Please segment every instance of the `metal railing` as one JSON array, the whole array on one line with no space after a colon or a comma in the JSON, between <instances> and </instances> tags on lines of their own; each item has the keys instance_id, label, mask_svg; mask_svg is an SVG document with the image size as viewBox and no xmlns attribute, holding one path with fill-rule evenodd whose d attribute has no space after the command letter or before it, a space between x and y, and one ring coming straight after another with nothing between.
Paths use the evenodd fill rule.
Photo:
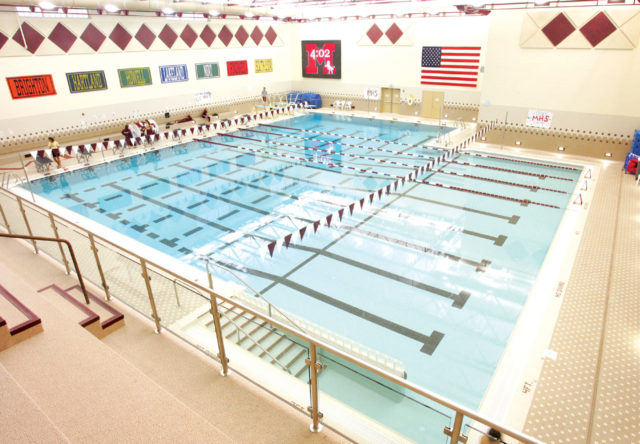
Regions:
<instances>
[{"instance_id":1,"label":"metal railing","mask_svg":"<svg viewBox=\"0 0 640 444\"><path fill-rule=\"evenodd\" d=\"M267 322L273 326L309 344L309 356L307 363L310 369L310 398L311 406L307 409L312 420L311 431L321 430L320 420L322 416L319 406L317 373L321 367L317 360L317 349L319 348L385 380L389 383L410 391L454 412L455 418L451 427L444 427L443 434L449 436L452 443L466 442L467 437L462 434L463 419L467 418L500 431L504 434L526 444L540 443L536 439L497 423L483 415L411 382L394 375L306 333L296 327L279 321L229 296L217 293L212 289L184 277L169 269L123 247L47 210L40 205L27 201L9 190L0 190L0 212L4 216L0 222L10 231L9 220L29 231L29 236L6 236L11 237L25 237L33 240L34 251L38 251L34 240L52 240L48 238L33 236L30 229L28 212L33 220L40 219L40 224L48 219L54 232L63 229L83 252L87 262L83 264L89 271L93 282L103 286L108 299L114 292L129 305L143 312L150 309L158 334L163 330L156 301L161 301L160 306L174 296L175 282L182 282L181 288L193 288L196 299L208 295L207 305L212 306L209 311L213 318L218 352L216 356L221 364L223 376L229 372L218 307L219 302L224 302ZM133 280L136 270L128 268L132 265L139 266L148 298L148 306L143 291ZM13 206L17 212L22 212L22 218L15 214L8 215L3 206ZM205 302L198 299L190 301L192 305ZM169 318L173 315L167 310L164 315ZM161 278L151 280L151 274ZM190 304L180 304L179 309ZM60 239L71 247L70 242ZM78 268L73 254L74 265Z\"/></svg>"}]
</instances>

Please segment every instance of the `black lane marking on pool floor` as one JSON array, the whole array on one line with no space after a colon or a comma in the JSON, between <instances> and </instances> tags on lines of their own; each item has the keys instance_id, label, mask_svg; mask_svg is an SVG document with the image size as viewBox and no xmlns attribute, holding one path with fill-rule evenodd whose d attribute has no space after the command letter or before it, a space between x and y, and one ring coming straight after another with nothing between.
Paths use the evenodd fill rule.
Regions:
<instances>
[{"instance_id":1,"label":"black lane marking on pool floor","mask_svg":"<svg viewBox=\"0 0 640 444\"><path fill-rule=\"evenodd\" d=\"M207 199L205 199L201 201L188 206L187 208L190 209L196 208L197 207L210 201Z\"/></svg>"},{"instance_id":2,"label":"black lane marking on pool floor","mask_svg":"<svg viewBox=\"0 0 640 444\"><path fill-rule=\"evenodd\" d=\"M336 303L343 304L348 308L353 308L352 313L383 327L402 334L413 332L405 332L406 328L380 317L356 308L334 299L327 296L323 301L329 303L336 301ZM430 355L433 353L444 336L441 332L434 330L430 336L421 335L419 341L423 343L421 351ZM350 233L346 231L317 252L298 264L280 278L288 281L288 277L317 257L321 251L326 251ZM413 184L406 190L387 202L381 207L375 210L369 215L357 224L356 227L362 226L379 213L383 209L388 207L418 186L418 184ZM264 294L269 290L277 285L277 281L264 288L260 293ZM467 292L462 290L462 299L466 302L471 295ZM314 297L314 293L309 293L310 296ZM409 335L408 337L414 337Z\"/></svg>"},{"instance_id":3,"label":"black lane marking on pool floor","mask_svg":"<svg viewBox=\"0 0 640 444\"><path fill-rule=\"evenodd\" d=\"M259 270L245 267L239 267L235 264L227 262L220 262L224 265L229 268L254 275L261 278L273 281L273 285L280 284L327 304L399 334L414 340L422 344L420 351L429 355L433 353L444 336L444 334L436 330L432 331L431 335L426 335L398 324L374 314L339 300L320 292L292 281L285 277L281 277L276 275Z\"/></svg>"},{"instance_id":4,"label":"black lane marking on pool floor","mask_svg":"<svg viewBox=\"0 0 640 444\"><path fill-rule=\"evenodd\" d=\"M165 199L171 197L178 194L182 193L182 190L178 190L178 191L173 192L163 196L160 198Z\"/></svg>"},{"instance_id":5,"label":"black lane marking on pool floor","mask_svg":"<svg viewBox=\"0 0 640 444\"><path fill-rule=\"evenodd\" d=\"M256 204L272 196L269 194L267 194L251 202L251 203L255 205Z\"/></svg>"},{"instance_id":6,"label":"black lane marking on pool floor","mask_svg":"<svg viewBox=\"0 0 640 444\"><path fill-rule=\"evenodd\" d=\"M229 217L238 213L240 211L236 209L235 209L222 216L217 218L217 220L221 221Z\"/></svg>"},{"instance_id":7,"label":"black lane marking on pool floor","mask_svg":"<svg viewBox=\"0 0 640 444\"><path fill-rule=\"evenodd\" d=\"M166 215L153 221L153 223L158 223L170 218L174 215L170 214L168 215Z\"/></svg>"},{"instance_id":8,"label":"black lane marking on pool floor","mask_svg":"<svg viewBox=\"0 0 640 444\"><path fill-rule=\"evenodd\" d=\"M236 187L226 190L219 194L226 195L230 193L234 192L242 188L241 186L236 186ZM209 180L214 182L215 178L213 178ZM198 186L199 184L195 185Z\"/></svg>"},{"instance_id":9,"label":"black lane marking on pool floor","mask_svg":"<svg viewBox=\"0 0 640 444\"><path fill-rule=\"evenodd\" d=\"M186 237L190 236L195 233L202 230L203 228L200 226L184 233L183 234L184 237Z\"/></svg>"},{"instance_id":10,"label":"black lane marking on pool floor","mask_svg":"<svg viewBox=\"0 0 640 444\"><path fill-rule=\"evenodd\" d=\"M215 180L216 179L211 178L196 184L196 186L201 186L211 182Z\"/></svg>"},{"instance_id":11,"label":"black lane marking on pool floor","mask_svg":"<svg viewBox=\"0 0 640 444\"><path fill-rule=\"evenodd\" d=\"M133 211L140 208L145 206L144 202L143 204L141 204L128 208L127 211Z\"/></svg>"},{"instance_id":12,"label":"black lane marking on pool floor","mask_svg":"<svg viewBox=\"0 0 640 444\"><path fill-rule=\"evenodd\" d=\"M158 185L158 183L156 182L149 184L138 187L138 189L142 190Z\"/></svg>"},{"instance_id":13,"label":"black lane marking on pool floor","mask_svg":"<svg viewBox=\"0 0 640 444\"><path fill-rule=\"evenodd\" d=\"M123 196L121 195L123 194L117 194L117 195L109 197L104 199L106 201L110 201Z\"/></svg>"}]
</instances>

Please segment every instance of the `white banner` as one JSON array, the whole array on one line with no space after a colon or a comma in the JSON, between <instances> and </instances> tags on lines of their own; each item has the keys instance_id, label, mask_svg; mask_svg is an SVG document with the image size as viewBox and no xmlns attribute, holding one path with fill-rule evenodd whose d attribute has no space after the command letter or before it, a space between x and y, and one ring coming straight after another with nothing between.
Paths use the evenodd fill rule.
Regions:
<instances>
[{"instance_id":1,"label":"white banner","mask_svg":"<svg viewBox=\"0 0 640 444\"><path fill-rule=\"evenodd\" d=\"M526 122L526 126L542 128L549 129L551 125L553 114L552 112L541 111L535 110L529 110Z\"/></svg>"},{"instance_id":2,"label":"white banner","mask_svg":"<svg viewBox=\"0 0 640 444\"><path fill-rule=\"evenodd\" d=\"M198 93L194 94L195 105L199 105L208 104L213 102L212 93L210 92L201 92L203 93Z\"/></svg>"},{"instance_id":3,"label":"white banner","mask_svg":"<svg viewBox=\"0 0 640 444\"><path fill-rule=\"evenodd\" d=\"M381 94L381 89L379 88L365 88L364 91L364 98L370 100L380 100Z\"/></svg>"}]
</instances>

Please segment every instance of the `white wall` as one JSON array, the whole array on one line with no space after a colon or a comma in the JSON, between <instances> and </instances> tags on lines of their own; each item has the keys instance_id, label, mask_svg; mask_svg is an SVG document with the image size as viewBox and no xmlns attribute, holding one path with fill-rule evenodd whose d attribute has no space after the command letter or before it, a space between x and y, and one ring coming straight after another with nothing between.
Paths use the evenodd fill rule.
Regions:
<instances>
[{"instance_id":1,"label":"white wall","mask_svg":"<svg viewBox=\"0 0 640 444\"><path fill-rule=\"evenodd\" d=\"M37 55L15 57L1 57L0 74L5 77L45 74L52 74L57 94L50 96L12 100L8 87L0 87L0 137L49 128L53 129L119 118L132 118L138 115L166 110L174 111L194 105L194 93L212 91L214 102L220 102L233 97L258 97L264 85L272 92L290 90L291 61L289 55L288 24L278 24L278 32L284 42L284 46L262 47L243 47L162 51L122 52L91 54ZM79 93L70 93L65 73L104 70L107 82L108 90ZM135 87L120 88L117 69L149 66L152 78L152 85ZM159 65L187 64L189 78L188 82L160 83ZM220 77L212 79L196 79L195 63L219 62ZM226 61L247 60L249 75L227 77ZM273 72L255 74L254 69L254 59L273 59Z\"/></svg>"},{"instance_id":2,"label":"white wall","mask_svg":"<svg viewBox=\"0 0 640 444\"><path fill-rule=\"evenodd\" d=\"M529 109L545 110L554 112L552 128L590 129L601 132L628 133L639 124L640 110L640 90L637 86L637 80L640 76L640 53L637 47L631 50L550 48L546 49L529 49L520 47L521 26L526 11L491 11L486 60L486 70L482 87L480 119L498 119L503 121L508 111L508 122L524 123ZM590 8L591 13L608 8Z\"/></svg>"},{"instance_id":3,"label":"white wall","mask_svg":"<svg viewBox=\"0 0 640 444\"><path fill-rule=\"evenodd\" d=\"M409 89L414 95L421 96L421 90L445 90L445 101L452 101L478 104L484 77L481 73L478 89L454 87L444 89L420 84L420 77L422 46L461 46L477 45L482 47L481 65L484 65L489 21L487 17L463 17L453 18L358 20L306 23L294 25L291 36L292 79L294 88L315 91L321 93L337 93L362 95L364 87L389 87ZM301 66L301 48L299 43L303 40L341 40L342 56L342 79L311 79L302 77ZM357 44L374 22L383 32L395 22L408 33L412 46L395 45L391 46L364 46Z\"/></svg>"}]
</instances>

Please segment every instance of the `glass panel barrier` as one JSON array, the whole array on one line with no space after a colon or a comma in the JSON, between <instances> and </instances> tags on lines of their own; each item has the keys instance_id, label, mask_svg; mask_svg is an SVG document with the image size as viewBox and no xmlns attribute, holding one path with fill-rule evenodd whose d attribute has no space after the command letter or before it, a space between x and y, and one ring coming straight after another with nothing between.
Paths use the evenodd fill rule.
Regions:
<instances>
[{"instance_id":1,"label":"glass panel barrier","mask_svg":"<svg viewBox=\"0 0 640 444\"><path fill-rule=\"evenodd\" d=\"M146 286L142 273L141 265L136 258L127 255L123 252L117 252L112 249L116 248L96 237L95 241L106 282L109 288L109 293L146 316L153 317L152 311Z\"/></svg>"},{"instance_id":2,"label":"glass panel barrier","mask_svg":"<svg viewBox=\"0 0 640 444\"><path fill-rule=\"evenodd\" d=\"M360 367L344 359L319 348L319 360L323 368L319 375L320 409L327 421L332 423L346 416L341 410L352 410L357 417L361 413L371 418L372 427L362 431L365 435L356 440L371 441L389 440L388 436L379 435L385 432L376 432L376 422L397 433L397 440L408 440L421 443L446 443L450 440L444 433L444 428L453 426L453 412L405 388ZM342 429L349 429L349 424L337 425Z\"/></svg>"},{"instance_id":3,"label":"glass panel barrier","mask_svg":"<svg viewBox=\"0 0 640 444\"><path fill-rule=\"evenodd\" d=\"M78 231L65 221L55 217L54 219L60 238L68 240L72 244L83 279L87 280L100 287L102 282L97 269L95 258L91 249L90 243L86 233ZM67 259L71 262L71 258L67 255ZM73 266L70 262L70 267L73 268Z\"/></svg>"},{"instance_id":4,"label":"glass panel barrier","mask_svg":"<svg viewBox=\"0 0 640 444\"><path fill-rule=\"evenodd\" d=\"M35 236L50 237L57 237L51 225L51 221L48 215L30 206L27 202L23 201L23 207L33 235ZM36 241L38 249L44 252L51 257L62 264L63 262L60 250L58 243L54 242ZM67 250L66 246L62 247ZM64 253L67 254L68 250Z\"/></svg>"},{"instance_id":5,"label":"glass panel barrier","mask_svg":"<svg viewBox=\"0 0 640 444\"><path fill-rule=\"evenodd\" d=\"M12 233L27 235L29 234L23 217L20 211L19 204L14 196L10 196L0 191L0 201L2 204L3 210Z\"/></svg>"}]
</instances>

